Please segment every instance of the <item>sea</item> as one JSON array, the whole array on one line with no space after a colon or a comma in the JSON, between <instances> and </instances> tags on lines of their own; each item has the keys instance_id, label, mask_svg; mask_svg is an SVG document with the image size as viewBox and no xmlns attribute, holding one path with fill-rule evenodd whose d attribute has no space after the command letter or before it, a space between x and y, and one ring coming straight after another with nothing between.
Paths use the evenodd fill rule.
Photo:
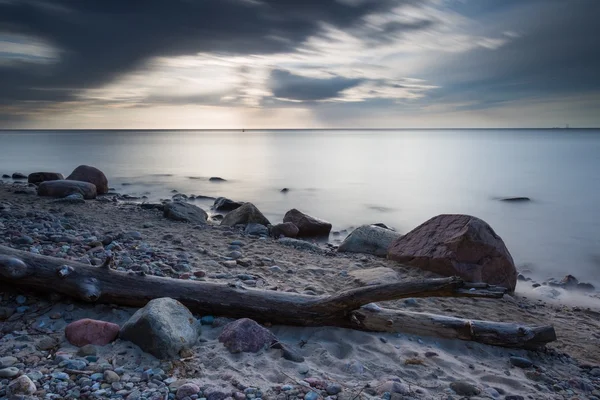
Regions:
<instances>
[{"instance_id":1,"label":"sea","mask_svg":"<svg viewBox=\"0 0 600 400\"><path fill-rule=\"evenodd\" d=\"M274 224L280 221L287 210L294 208L331 222L335 232L329 239L335 244L360 224L383 223L405 234L433 216L448 213L469 214L485 220L503 238L519 269L540 279L559 278L569 274L600 287L600 129L516 129L374 130L358 129L353 130L166 130L154 131L128 130L0 131L0 173L51 171L67 175L79 164L95 165L108 176L110 186L120 193L147 197L147 202L171 197L175 190L188 195L223 196L236 200L253 202ZM509 202L500 200L509 197L529 197L531 201ZM199 199L194 203L208 211L212 201ZM210 182L209 177L222 177L226 182Z\"/></svg>"}]
</instances>

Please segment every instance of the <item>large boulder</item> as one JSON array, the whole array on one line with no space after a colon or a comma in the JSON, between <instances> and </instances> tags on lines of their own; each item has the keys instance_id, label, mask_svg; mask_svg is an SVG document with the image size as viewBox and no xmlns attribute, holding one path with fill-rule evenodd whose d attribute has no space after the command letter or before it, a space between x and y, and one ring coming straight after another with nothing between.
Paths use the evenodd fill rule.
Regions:
<instances>
[{"instance_id":1,"label":"large boulder","mask_svg":"<svg viewBox=\"0 0 600 400\"><path fill-rule=\"evenodd\" d=\"M163 213L164 217L177 221L188 222L198 224L204 224L207 222L208 214L203 210L195 205L178 201L164 204Z\"/></svg>"},{"instance_id":2,"label":"large boulder","mask_svg":"<svg viewBox=\"0 0 600 400\"><path fill-rule=\"evenodd\" d=\"M227 198L223 197L219 197L214 201L213 208L216 211L225 212L232 211L242 206L245 203L239 202L237 202Z\"/></svg>"},{"instance_id":3,"label":"large boulder","mask_svg":"<svg viewBox=\"0 0 600 400\"><path fill-rule=\"evenodd\" d=\"M195 345L197 341L200 327L199 322L183 304L171 298L159 298L150 301L142 308L137 311L121 328L120 337L124 340L130 341L138 346L143 350L161 359L174 358L179 357L179 352L184 349L188 349Z\"/></svg>"},{"instance_id":4,"label":"large boulder","mask_svg":"<svg viewBox=\"0 0 600 400\"><path fill-rule=\"evenodd\" d=\"M38 196L45 196L63 198L73 194L81 194L86 199L92 199L96 198L97 192L96 186L94 184L87 182L72 180L55 180L51 181L46 181L41 183L38 187Z\"/></svg>"},{"instance_id":5,"label":"large boulder","mask_svg":"<svg viewBox=\"0 0 600 400\"><path fill-rule=\"evenodd\" d=\"M79 347L91 344L94 345L105 345L115 340L119 333L120 329L119 325L110 322L90 319L86 318L73 322L66 326L65 331L65 335L68 341L72 344Z\"/></svg>"},{"instance_id":6,"label":"large boulder","mask_svg":"<svg viewBox=\"0 0 600 400\"><path fill-rule=\"evenodd\" d=\"M271 235L275 238L286 237L293 238L297 237L299 230L293 223L289 222L277 224L271 227Z\"/></svg>"},{"instance_id":7,"label":"large boulder","mask_svg":"<svg viewBox=\"0 0 600 400\"><path fill-rule=\"evenodd\" d=\"M250 223L254 223L261 224L266 226L270 224L269 220L258 210L258 208L251 203L244 203L242 206L228 213L224 218L221 223L221 225L228 226L234 226L240 224L246 225Z\"/></svg>"},{"instance_id":8,"label":"large boulder","mask_svg":"<svg viewBox=\"0 0 600 400\"><path fill-rule=\"evenodd\" d=\"M340 245L337 250L340 252L346 252L372 254L381 257L385 257L392 242L402 236L394 231L373 225L363 225L352 231Z\"/></svg>"},{"instance_id":9,"label":"large boulder","mask_svg":"<svg viewBox=\"0 0 600 400\"><path fill-rule=\"evenodd\" d=\"M290 209L285 215L282 222L291 222L299 229L297 236L302 237L329 236L332 226L329 222L307 215L296 209Z\"/></svg>"},{"instance_id":10,"label":"large boulder","mask_svg":"<svg viewBox=\"0 0 600 400\"><path fill-rule=\"evenodd\" d=\"M63 175L59 173L51 172L37 172L29 174L28 179L28 183L37 185L41 183L46 181L63 180L65 179Z\"/></svg>"},{"instance_id":11,"label":"large boulder","mask_svg":"<svg viewBox=\"0 0 600 400\"><path fill-rule=\"evenodd\" d=\"M388 258L408 265L413 266L445 276L459 276L468 281L475 282L485 282L491 284L503 286L514 292L517 280L517 272L512 258L503 241L486 222L473 216L463 215L439 215L427 221L402 237L393 242L388 252Z\"/></svg>"},{"instance_id":12,"label":"large boulder","mask_svg":"<svg viewBox=\"0 0 600 400\"><path fill-rule=\"evenodd\" d=\"M262 349L267 348L278 340L273 333L260 325L253 320L247 318L243 318L232 322L225 326L218 339L231 353L248 352L256 353Z\"/></svg>"},{"instance_id":13,"label":"large boulder","mask_svg":"<svg viewBox=\"0 0 600 400\"><path fill-rule=\"evenodd\" d=\"M98 169L94 167L85 165L80 165L65 179L70 180L89 182L95 185L97 189L97 194L104 194L108 192L108 181L104 173Z\"/></svg>"}]
</instances>

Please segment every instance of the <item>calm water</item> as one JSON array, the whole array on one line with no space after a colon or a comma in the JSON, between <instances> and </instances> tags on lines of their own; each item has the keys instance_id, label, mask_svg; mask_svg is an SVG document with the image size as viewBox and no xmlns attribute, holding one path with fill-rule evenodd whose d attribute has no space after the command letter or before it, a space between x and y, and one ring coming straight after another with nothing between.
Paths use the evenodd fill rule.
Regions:
<instances>
[{"instance_id":1,"label":"calm water","mask_svg":"<svg viewBox=\"0 0 600 400\"><path fill-rule=\"evenodd\" d=\"M0 173L29 172L45 170L68 173L79 164L95 165L106 173L112 186L122 193L138 194L149 193L152 198L170 197L172 188L187 194L219 195L255 203L273 222L280 221L287 210L294 207L332 222L335 230L344 230L365 223L383 222L405 233L429 218L441 213L466 213L485 219L505 241L518 265L528 264L541 276L560 276L570 273L600 284L600 130L565 130L474 130L322 131L122 131L0 132ZM505 196L527 196L534 200L529 203L505 203L496 199ZM208 183L212 175L228 179L225 183ZM278 192L283 187L291 188L288 194ZM209 203L198 202L201 207L208 208Z\"/></svg>"}]
</instances>

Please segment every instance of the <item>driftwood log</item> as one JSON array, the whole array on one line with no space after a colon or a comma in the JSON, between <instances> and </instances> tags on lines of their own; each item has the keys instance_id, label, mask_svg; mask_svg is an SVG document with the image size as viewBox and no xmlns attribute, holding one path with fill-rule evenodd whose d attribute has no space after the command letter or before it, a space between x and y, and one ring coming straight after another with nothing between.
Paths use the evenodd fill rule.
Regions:
<instances>
[{"instance_id":1,"label":"driftwood log","mask_svg":"<svg viewBox=\"0 0 600 400\"><path fill-rule=\"evenodd\" d=\"M228 285L206 282L165 278L116 271L110 268L108 261L102 266L96 267L68 260L34 254L0 245L0 284L38 292L63 294L87 302L96 302L135 307L141 307L154 298L167 297L174 298L188 307L191 311L201 315L208 314L238 318L243 317L274 324L309 326L335 326L372 331L401 332L467 340L507 347L538 348L557 338L552 326L530 327L516 324L466 320L436 315L401 311L364 306L371 303L411 297L468 297L501 298L507 289L483 284L469 284L455 277L391 283L351 289L329 296L312 296L268 290L247 289Z\"/></svg>"}]
</instances>

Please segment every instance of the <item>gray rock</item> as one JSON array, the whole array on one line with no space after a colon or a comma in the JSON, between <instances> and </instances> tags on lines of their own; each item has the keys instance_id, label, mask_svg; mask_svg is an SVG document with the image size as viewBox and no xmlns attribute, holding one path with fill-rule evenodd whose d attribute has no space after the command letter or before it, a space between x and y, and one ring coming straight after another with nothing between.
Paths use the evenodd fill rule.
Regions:
<instances>
[{"instance_id":1,"label":"gray rock","mask_svg":"<svg viewBox=\"0 0 600 400\"><path fill-rule=\"evenodd\" d=\"M292 247L301 250L307 250L319 253L325 251L317 245L306 241L290 238L280 238L277 242L283 245Z\"/></svg>"},{"instance_id":2,"label":"gray rock","mask_svg":"<svg viewBox=\"0 0 600 400\"><path fill-rule=\"evenodd\" d=\"M533 366L533 362L526 358L513 356L511 357L510 358L510 363L514 366L521 368L529 368Z\"/></svg>"},{"instance_id":3,"label":"gray rock","mask_svg":"<svg viewBox=\"0 0 600 400\"><path fill-rule=\"evenodd\" d=\"M172 220L192 223L197 224L205 224L207 221L208 215L205 211L194 205L188 203L180 202L173 202L164 205L163 215L167 218Z\"/></svg>"},{"instance_id":4,"label":"gray rock","mask_svg":"<svg viewBox=\"0 0 600 400\"><path fill-rule=\"evenodd\" d=\"M304 362L305 358L300 354L287 346L282 346L282 357L287 360L294 362Z\"/></svg>"},{"instance_id":5,"label":"gray rock","mask_svg":"<svg viewBox=\"0 0 600 400\"><path fill-rule=\"evenodd\" d=\"M6 368L0 369L0 378L11 378L19 374L19 369L15 367L8 367Z\"/></svg>"},{"instance_id":6,"label":"gray rock","mask_svg":"<svg viewBox=\"0 0 600 400\"><path fill-rule=\"evenodd\" d=\"M326 388L326 392L330 395L336 395L342 391L342 388L340 384L334 383L329 383Z\"/></svg>"},{"instance_id":7,"label":"gray rock","mask_svg":"<svg viewBox=\"0 0 600 400\"><path fill-rule=\"evenodd\" d=\"M54 200L55 203L76 204L84 204L85 202L84 196L80 193L74 193L60 199Z\"/></svg>"},{"instance_id":8,"label":"gray rock","mask_svg":"<svg viewBox=\"0 0 600 400\"><path fill-rule=\"evenodd\" d=\"M211 182L226 182L227 180L223 178L219 177L210 177L209 180Z\"/></svg>"},{"instance_id":9,"label":"gray rock","mask_svg":"<svg viewBox=\"0 0 600 400\"><path fill-rule=\"evenodd\" d=\"M271 227L271 234L274 238L287 237L293 238L297 237L299 230L292 222L286 222L278 224Z\"/></svg>"},{"instance_id":10,"label":"gray rock","mask_svg":"<svg viewBox=\"0 0 600 400\"><path fill-rule=\"evenodd\" d=\"M28 376L23 375L10 382L6 388L6 391L9 396L28 395L32 395L37 390L35 385Z\"/></svg>"},{"instance_id":11,"label":"gray rock","mask_svg":"<svg viewBox=\"0 0 600 400\"><path fill-rule=\"evenodd\" d=\"M0 368L10 367L11 366L18 362L18 359L12 356L5 356L0 358Z\"/></svg>"},{"instance_id":12,"label":"gray rock","mask_svg":"<svg viewBox=\"0 0 600 400\"><path fill-rule=\"evenodd\" d=\"M105 372L104 370L104 379L107 383L111 384L110 383L118 382L121 380L120 379L119 375L115 372L110 370L106 370Z\"/></svg>"},{"instance_id":13,"label":"gray rock","mask_svg":"<svg viewBox=\"0 0 600 400\"><path fill-rule=\"evenodd\" d=\"M12 179L18 180L27 179L27 176L21 173L17 172L16 172L12 174Z\"/></svg>"},{"instance_id":14,"label":"gray rock","mask_svg":"<svg viewBox=\"0 0 600 400\"><path fill-rule=\"evenodd\" d=\"M270 224L269 220L251 203L244 203L242 206L230 212L225 216L221 222L221 225L226 226L234 226L239 224L244 225L248 224L253 223L261 224L266 226Z\"/></svg>"},{"instance_id":15,"label":"gray rock","mask_svg":"<svg viewBox=\"0 0 600 400\"><path fill-rule=\"evenodd\" d=\"M177 390L176 394L176 398L179 400L195 395L200 391L200 389L196 384L192 383L188 383L181 385Z\"/></svg>"},{"instance_id":16,"label":"gray rock","mask_svg":"<svg viewBox=\"0 0 600 400\"><path fill-rule=\"evenodd\" d=\"M91 183L73 180L55 180L53 181L46 181L41 183L38 188L38 196L44 196L62 198L66 197L72 194L80 194L86 199L95 199L97 194L96 186Z\"/></svg>"},{"instance_id":17,"label":"gray rock","mask_svg":"<svg viewBox=\"0 0 600 400\"><path fill-rule=\"evenodd\" d=\"M224 212L232 211L240 207L245 203L241 202L237 202L227 198L223 197L219 197L214 201L213 205L213 209L217 211Z\"/></svg>"},{"instance_id":18,"label":"gray rock","mask_svg":"<svg viewBox=\"0 0 600 400\"><path fill-rule=\"evenodd\" d=\"M46 181L59 180L63 180L65 179L63 175L59 173L51 172L37 172L29 174L28 179L28 183L31 183L37 185L41 183Z\"/></svg>"},{"instance_id":19,"label":"gray rock","mask_svg":"<svg viewBox=\"0 0 600 400\"><path fill-rule=\"evenodd\" d=\"M255 353L273 344L277 339L271 332L254 321L247 318L243 318L232 322L225 326L218 339L231 353L250 352Z\"/></svg>"},{"instance_id":20,"label":"gray rock","mask_svg":"<svg viewBox=\"0 0 600 400\"><path fill-rule=\"evenodd\" d=\"M269 231L268 229L265 225L254 223L250 223L248 224L247 224L244 232L248 235L260 236L264 236L268 235Z\"/></svg>"},{"instance_id":21,"label":"gray rock","mask_svg":"<svg viewBox=\"0 0 600 400\"><path fill-rule=\"evenodd\" d=\"M467 382L463 381L458 381L450 384L450 388L456 393L461 396L475 396L481 393L480 389L473 385Z\"/></svg>"},{"instance_id":22,"label":"gray rock","mask_svg":"<svg viewBox=\"0 0 600 400\"><path fill-rule=\"evenodd\" d=\"M179 302L170 298L159 298L151 301L143 308L137 311L121 328L120 337L137 345L143 350L159 358L176 358L181 350L191 348L197 341L200 328L200 324L187 308Z\"/></svg>"},{"instance_id":23,"label":"gray rock","mask_svg":"<svg viewBox=\"0 0 600 400\"><path fill-rule=\"evenodd\" d=\"M401 235L391 230L372 225L363 225L354 230L340 245L338 248L338 252L346 252L370 254L381 257L385 257L390 246L394 240L398 239Z\"/></svg>"},{"instance_id":24,"label":"gray rock","mask_svg":"<svg viewBox=\"0 0 600 400\"><path fill-rule=\"evenodd\" d=\"M284 215L283 222L291 222L299 229L297 237L305 237L328 236L332 227L331 223L311 216L303 213L296 209L291 209Z\"/></svg>"},{"instance_id":25,"label":"gray rock","mask_svg":"<svg viewBox=\"0 0 600 400\"><path fill-rule=\"evenodd\" d=\"M88 182L94 185L97 189L97 194L104 194L108 192L108 181L104 173L100 170L92 166L80 165L65 179L68 180Z\"/></svg>"}]
</instances>

